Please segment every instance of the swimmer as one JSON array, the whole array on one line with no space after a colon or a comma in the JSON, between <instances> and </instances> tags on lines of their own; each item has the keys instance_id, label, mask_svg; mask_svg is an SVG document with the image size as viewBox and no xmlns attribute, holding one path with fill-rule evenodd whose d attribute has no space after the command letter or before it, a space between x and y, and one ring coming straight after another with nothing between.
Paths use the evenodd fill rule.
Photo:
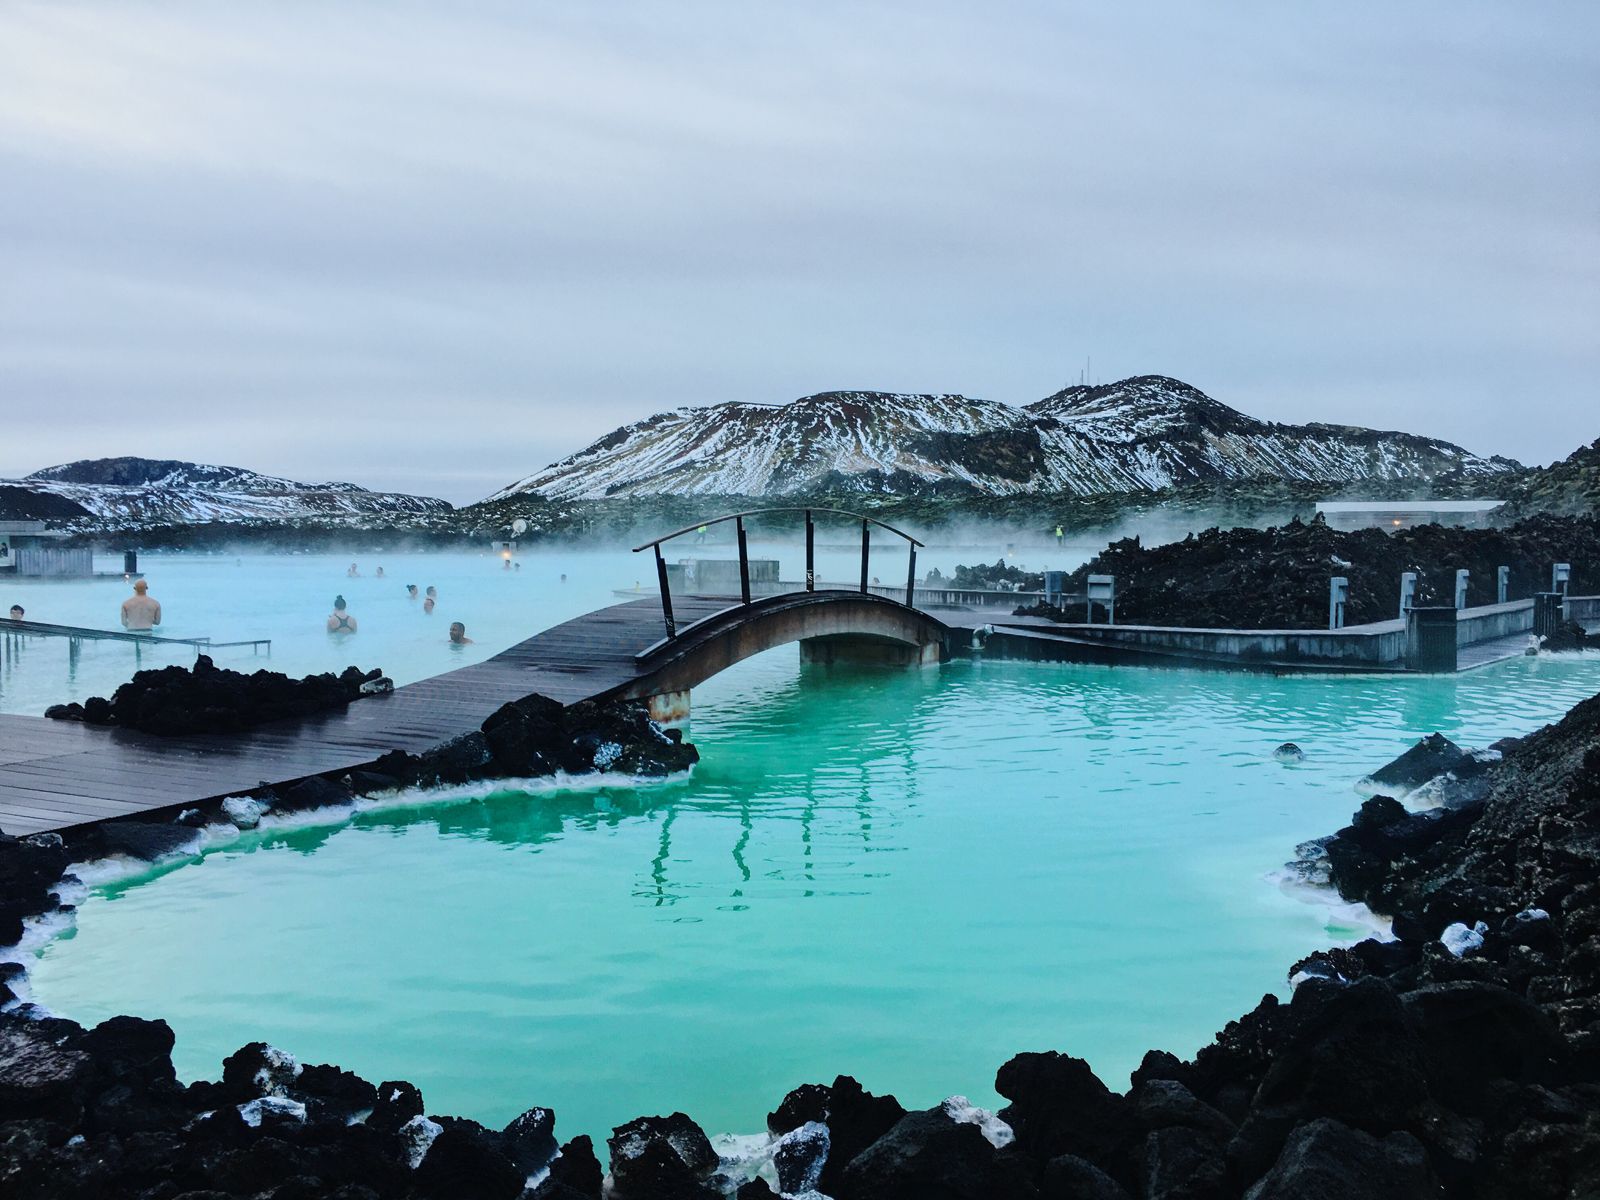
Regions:
<instances>
[{"instance_id":1,"label":"swimmer","mask_svg":"<svg viewBox=\"0 0 1600 1200\"><path fill-rule=\"evenodd\" d=\"M429 585L425 590L425 596L430 599L435 600L437 599L437 592L435 586Z\"/></svg>"},{"instance_id":2,"label":"swimmer","mask_svg":"<svg viewBox=\"0 0 1600 1200\"><path fill-rule=\"evenodd\" d=\"M376 578L385 578L385 572L383 567L379 566L376 571Z\"/></svg>"},{"instance_id":3,"label":"swimmer","mask_svg":"<svg viewBox=\"0 0 1600 1200\"><path fill-rule=\"evenodd\" d=\"M347 577L351 578L355 578L359 577L358 563L352 562L347 571Z\"/></svg>"},{"instance_id":4,"label":"swimmer","mask_svg":"<svg viewBox=\"0 0 1600 1200\"><path fill-rule=\"evenodd\" d=\"M346 611L346 599L340 594L333 602L333 611L327 619L326 628L329 633L353 633L357 631L357 620Z\"/></svg>"},{"instance_id":5,"label":"swimmer","mask_svg":"<svg viewBox=\"0 0 1600 1200\"><path fill-rule=\"evenodd\" d=\"M462 622L457 621L452 623L449 630L449 643L456 645L464 645L473 644L472 640L466 636L465 627Z\"/></svg>"},{"instance_id":6,"label":"swimmer","mask_svg":"<svg viewBox=\"0 0 1600 1200\"><path fill-rule=\"evenodd\" d=\"M436 601L431 595L424 599L423 606L423 610L425 614L431 615L435 609Z\"/></svg>"},{"instance_id":7,"label":"swimmer","mask_svg":"<svg viewBox=\"0 0 1600 1200\"><path fill-rule=\"evenodd\" d=\"M12 605L9 611L9 619L15 621L20 621L24 619L25 611L22 605Z\"/></svg>"},{"instance_id":8,"label":"swimmer","mask_svg":"<svg viewBox=\"0 0 1600 1200\"><path fill-rule=\"evenodd\" d=\"M148 632L162 623L162 610L159 602L147 594L148 586L146 579L138 579L133 583L134 595L123 602L120 612L121 622L124 627L133 632Z\"/></svg>"},{"instance_id":9,"label":"swimmer","mask_svg":"<svg viewBox=\"0 0 1600 1200\"><path fill-rule=\"evenodd\" d=\"M520 571L521 567L521 562L519 560L514 563L514 571Z\"/></svg>"},{"instance_id":10,"label":"swimmer","mask_svg":"<svg viewBox=\"0 0 1600 1200\"><path fill-rule=\"evenodd\" d=\"M560 582L564 584L567 580L567 576L564 572L560 576Z\"/></svg>"},{"instance_id":11,"label":"swimmer","mask_svg":"<svg viewBox=\"0 0 1600 1200\"><path fill-rule=\"evenodd\" d=\"M414 601L418 599L419 591L417 585L413 584L407 584L406 589L408 599Z\"/></svg>"}]
</instances>

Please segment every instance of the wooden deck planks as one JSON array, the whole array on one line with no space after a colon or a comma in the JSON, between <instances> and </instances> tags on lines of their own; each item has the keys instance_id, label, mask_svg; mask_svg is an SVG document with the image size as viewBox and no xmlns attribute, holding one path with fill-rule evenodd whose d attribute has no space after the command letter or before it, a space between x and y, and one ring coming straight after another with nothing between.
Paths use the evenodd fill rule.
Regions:
<instances>
[{"instance_id":1,"label":"wooden deck planks","mask_svg":"<svg viewBox=\"0 0 1600 1200\"><path fill-rule=\"evenodd\" d=\"M360 700L346 710L225 735L170 738L21 716L0 716L0 830L18 835L199 803L258 786L357 767L395 749L417 752L475 729L502 704L538 692L568 704L615 691L644 673L634 657L660 639L664 630L658 601L651 597L614 606L559 624L485 661L399 688L391 695ZM680 628L730 606L726 598L687 597L674 603Z\"/></svg>"}]
</instances>

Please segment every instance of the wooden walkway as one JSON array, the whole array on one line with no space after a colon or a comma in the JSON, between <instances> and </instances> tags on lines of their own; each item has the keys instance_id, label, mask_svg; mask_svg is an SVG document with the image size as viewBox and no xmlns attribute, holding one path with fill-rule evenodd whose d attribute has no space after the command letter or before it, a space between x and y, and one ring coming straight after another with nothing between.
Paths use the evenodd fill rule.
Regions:
<instances>
[{"instance_id":1,"label":"wooden walkway","mask_svg":"<svg viewBox=\"0 0 1600 1200\"><path fill-rule=\"evenodd\" d=\"M568 704L616 690L649 672L634 657L662 638L660 604L653 598L600 610L552 628L480 663L398 688L391 695L366 698L319 717L274 723L239 733L172 738L23 716L0 716L0 831L20 835L196 804L270 784L359 767L394 749L419 752L476 728L502 704L538 692ZM737 604L728 598L684 597L675 603L681 627Z\"/></svg>"}]
</instances>

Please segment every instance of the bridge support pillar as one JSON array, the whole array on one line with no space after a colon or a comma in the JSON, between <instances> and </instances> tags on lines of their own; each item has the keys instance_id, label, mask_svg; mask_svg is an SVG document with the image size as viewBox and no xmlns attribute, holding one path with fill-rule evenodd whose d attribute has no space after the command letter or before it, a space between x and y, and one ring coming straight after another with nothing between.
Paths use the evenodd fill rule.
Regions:
<instances>
[{"instance_id":1,"label":"bridge support pillar","mask_svg":"<svg viewBox=\"0 0 1600 1200\"><path fill-rule=\"evenodd\" d=\"M799 642L802 664L830 665L859 665L921 666L940 663L942 656L942 645L938 643L918 645L861 635L835 634L804 639Z\"/></svg>"},{"instance_id":2,"label":"bridge support pillar","mask_svg":"<svg viewBox=\"0 0 1600 1200\"><path fill-rule=\"evenodd\" d=\"M662 724L680 724L689 721L691 708L691 693L688 688L656 694L648 697L646 701L649 715L652 719Z\"/></svg>"}]
</instances>

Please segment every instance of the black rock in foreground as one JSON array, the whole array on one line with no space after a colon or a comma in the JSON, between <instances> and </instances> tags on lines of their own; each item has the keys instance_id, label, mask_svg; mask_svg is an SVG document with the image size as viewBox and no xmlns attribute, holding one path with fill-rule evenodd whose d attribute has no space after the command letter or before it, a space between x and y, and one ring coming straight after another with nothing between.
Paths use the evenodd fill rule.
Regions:
<instances>
[{"instance_id":1,"label":"black rock in foreground","mask_svg":"<svg viewBox=\"0 0 1600 1200\"><path fill-rule=\"evenodd\" d=\"M1600 696L1576 706L1561 722L1474 759L1472 787L1429 816L1381 796L1367 800L1351 826L1318 844L1341 891L1393 917L1398 939L1321 952L1296 965L1293 999L1265 998L1189 1061L1151 1051L1122 1094L1107 1088L1083 1061L1055 1052L1019 1054L998 1071L1004 1126L955 1102L911 1113L846 1077L793 1090L768 1118L780 1187L815 1187L838 1200L1178 1200L1460 1197L1519 1200L1600 1195ZM480 1197L599 1200L603 1182L588 1139L574 1139L554 1155L553 1114L534 1108L502 1130L425 1114L420 1094L407 1083L370 1084L333 1067L306 1067L258 1042L226 1060L220 1083L176 1084L165 1023L118 1017L91 1030L14 1003L0 1018L0 1193L8 1197L137 1197L143 1200ZM770 1185L734 1175L690 1117L678 1113L627 1122L610 1138L616 1199L774 1195ZM462 762L594 761L594 747L546 706L530 704L491 723ZM46 910L69 857L58 838L0 839L0 901L21 916ZM654 766L648 742L636 767Z\"/></svg>"},{"instance_id":2,"label":"black rock in foreground","mask_svg":"<svg viewBox=\"0 0 1600 1200\"><path fill-rule=\"evenodd\" d=\"M340 674L324 673L295 680L281 673L262 670L249 675L216 667L208 656L199 655L191 671L177 666L138 672L109 699L91 696L86 702L52 706L44 714L52 719L81 721L96 725L114 725L166 736L231 732L277 720L308 716L343 707L365 695L393 690L393 683L377 669L364 672L353 665Z\"/></svg>"}]
</instances>

